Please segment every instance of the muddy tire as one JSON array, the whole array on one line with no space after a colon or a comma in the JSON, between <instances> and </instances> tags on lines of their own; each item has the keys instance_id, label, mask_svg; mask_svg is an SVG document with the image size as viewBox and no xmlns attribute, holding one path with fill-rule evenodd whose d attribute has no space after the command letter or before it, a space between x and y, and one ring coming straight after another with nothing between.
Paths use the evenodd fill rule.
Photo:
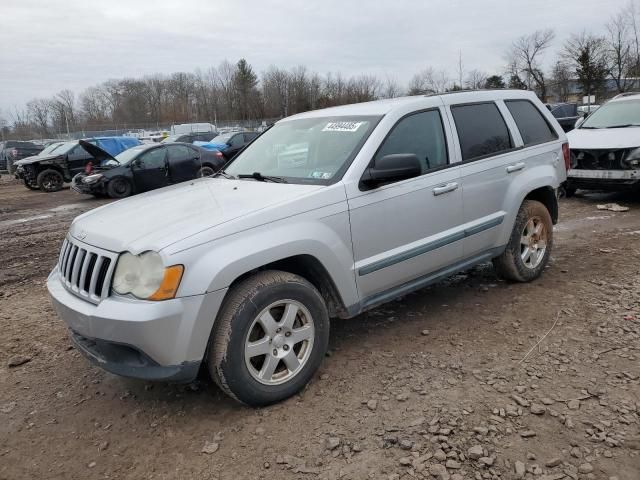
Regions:
<instances>
[{"instance_id":1,"label":"muddy tire","mask_svg":"<svg viewBox=\"0 0 640 480\"><path fill-rule=\"evenodd\" d=\"M130 182L126 178L122 177L115 177L108 182L107 187L107 193L109 197L118 199L119 198L124 198L130 196L132 192L132 186Z\"/></svg>"},{"instance_id":2,"label":"muddy tire","mask_svg":"<svg viewBox=\"0 0 640 480\"><path fill-rule=\"evenodd\" d=\"M498 275L505 279L517 282L529 282L539 277L547 264L550 256L553 244L553 225L550 213L541 202L533 200L524 200L518 212L513 230L505 250L500 256L493 259L493 263Z\"/></svg>"},{"instance_id":3,"label":"muddy tire","mask_svg":"<svg viewBox=\"0 0 640 480\"><path fill-rule=\"evenodd\" d=\"M300 391L310 380L320 365L326 352L329 338L329 318L323 298L313 285L300 276L280 271L263 271L241 282L228 293L216 320L208 348L207 363L211 376L223 391L240 402L252 406L263 406L281 401Z\"/></svg>"},{"instance_id":4,"label":"muddy tire","mask_svg":"<svg viewBox=\"0 0 640 480\"><path fill-rule=\"evenodd\" d=\"M38 185L31 184L28 180L24 179L23 180L24 184L27 189L34 190L39 190L39 189Z\"/></svg>"},{"instance_id":5,"label":"muddy tire","mask_svg":"<svg viewBox=\"0 0 640 480\"><path fill-rule=\"evenodd\" d=\"M216 171L211 167L206 165L202 167L198 170L197 176L200 177L205 177L213 175Z\"/></svg>"},{"instance_id":6,"label":"muddy tire","mask_svg":"<svg viewBox=\"0 0 640 480\"><path fill-rule=\"evenodd\" d=\"M64 179L62 175L59 171L52 169L45 169L37 175L37 178L36 182L39 189L45 192L49 193L58 191L62 189L64 183Z\"/></svg>"}]
</instances>

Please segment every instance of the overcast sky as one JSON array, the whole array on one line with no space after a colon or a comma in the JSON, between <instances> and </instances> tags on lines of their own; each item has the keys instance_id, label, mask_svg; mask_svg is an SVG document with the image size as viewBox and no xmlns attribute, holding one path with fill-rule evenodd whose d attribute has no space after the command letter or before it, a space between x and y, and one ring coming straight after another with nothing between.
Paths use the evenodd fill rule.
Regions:
<instances>
[{"instance_id":1,"label":"overcast sky","mask_svg":"<svg viewBox=\"0 0 640 480\"><path fill-rule=\"evenodd\" d=\"M4 117L33 97L50 96L67 87L78 93L85 88L111 78L136 77L158 72L191 71L216 65L225 59L235 62L243 56L259 73L272 63L285 68L302 64L319 73L340 72L348 75L366 73L392 77L404 86L413 74L427 66L447 70L452 77L457 75L458 52L462 51L464 70L478 69L490 73L503 73L505 48L518 36L543 28L554 28L558 36L554 44L558 49L570 33L585 30L603 34L607 19L629 0L351 0L152 0L0 0L0 109Z\"/></svg>"}]
</instances>

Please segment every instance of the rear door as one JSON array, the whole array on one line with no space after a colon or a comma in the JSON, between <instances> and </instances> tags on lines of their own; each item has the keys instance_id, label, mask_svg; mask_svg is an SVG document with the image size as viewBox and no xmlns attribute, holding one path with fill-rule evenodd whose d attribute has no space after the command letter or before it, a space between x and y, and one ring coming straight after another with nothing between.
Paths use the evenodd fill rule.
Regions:
<instances>
[{"instance_id":1,"label":"rear door","mask_svg":"<svg viewBox=\"0 0 640 480\"><path fill-rule=\"evenodd\" d=\"M199 167L199 152L189 146L176 144L167 146L168 163L170 183L178 183L196 178Z\"/></svg>"},{"instance_id":2,"label":"rear door","mask_svg":"<svg viewBox=\"0 0 640 480\"><path fill-rule=\"evenodd\" d=\"M512 153L518 145L512 136L501 110L505 106L492 101L478 103L449 105L448 111L451 116L454 133L454 141L461 155L461 180L463 195L463 219L465 234L463 253L465 258L473 257L492 248L498 240L501 225L506 214L506 208L515 208L504 204L511 175L517 175L519 170L525 167L525 164L515 160Z\"/></svg>"},{"instance_id":3,"label":"rear door","mask_svg":"<svg viewBox=\"0 0 640 480\"><path fill-rule=\"evenodd\" d=\"M137 193L167 186L169 183L169 176L166 156L167 150L167 146L159 146L140 155L132 164L132 170Z\"/></svg>"}]
</instances>

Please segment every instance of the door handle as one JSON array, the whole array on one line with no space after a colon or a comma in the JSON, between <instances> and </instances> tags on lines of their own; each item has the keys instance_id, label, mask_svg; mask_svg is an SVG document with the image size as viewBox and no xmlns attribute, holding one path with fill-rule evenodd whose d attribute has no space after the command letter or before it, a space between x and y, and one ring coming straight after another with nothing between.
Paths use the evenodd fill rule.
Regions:
<instances>
[{"instance_id":1,"label":"door handle","mask_svg":"<svg viewBox=\"0 0 640 480\"><path fill-rule=\"evenodd\" d=\"M444 194L456 190L459 186L457 182L453 182L433 188L433 195L436 196Z\"/></svg>"},{"instance_id":2,"label":"door handle","mask_svg":"<svg viewBox=\"0 0 640 480\"><path fill-rule=\"evenodd\" d=\"M506 169L507 173L511 173L519 171L525 168L525 164L524 162L520 162L515 164L507 166Z\"/></svg>"}]
</instances>

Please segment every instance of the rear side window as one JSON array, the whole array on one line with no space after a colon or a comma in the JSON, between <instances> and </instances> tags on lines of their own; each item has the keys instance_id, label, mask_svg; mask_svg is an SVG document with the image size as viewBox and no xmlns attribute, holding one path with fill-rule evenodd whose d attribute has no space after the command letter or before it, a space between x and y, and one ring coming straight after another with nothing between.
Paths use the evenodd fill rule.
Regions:
<instances>
[{"instance_id":1,"label":"rear side window","mask_svg":"<svg viewBox=\"0 0 640 480\"><path fill-rule=\"evenodd\" d=\"M513 145L507 126L495 102L478 104L452 106L451 110L456 126L461 147L463 162L491 155L495 155L511 149Z\"/></svg>"},{"instance_id":2,"label":"rear side window","mask_svg":"<svg viewBox=\"0 0 640 480\"><path fill-rule=\"evenodd\" d=\"M447 149L445 135L439 110L432 110L413 114L404 118L399 121L385 140L377 153L375 158L381 158L386 155L393 154L411 153L417 155L421 163L423 174L432 169L447 165Z\"/></svg>"},{"instance_id":3,"label":"rear side window","mask_svg":"<svg viewBox=\"0 0 640 480\"><path fill-rule=\"evenodd\" d=\"M509 100L504 102L514 119L523 139L524 145L528 146L556 140L558 136L537 108L529 100Z\"/></svg>"}]
</instances>

